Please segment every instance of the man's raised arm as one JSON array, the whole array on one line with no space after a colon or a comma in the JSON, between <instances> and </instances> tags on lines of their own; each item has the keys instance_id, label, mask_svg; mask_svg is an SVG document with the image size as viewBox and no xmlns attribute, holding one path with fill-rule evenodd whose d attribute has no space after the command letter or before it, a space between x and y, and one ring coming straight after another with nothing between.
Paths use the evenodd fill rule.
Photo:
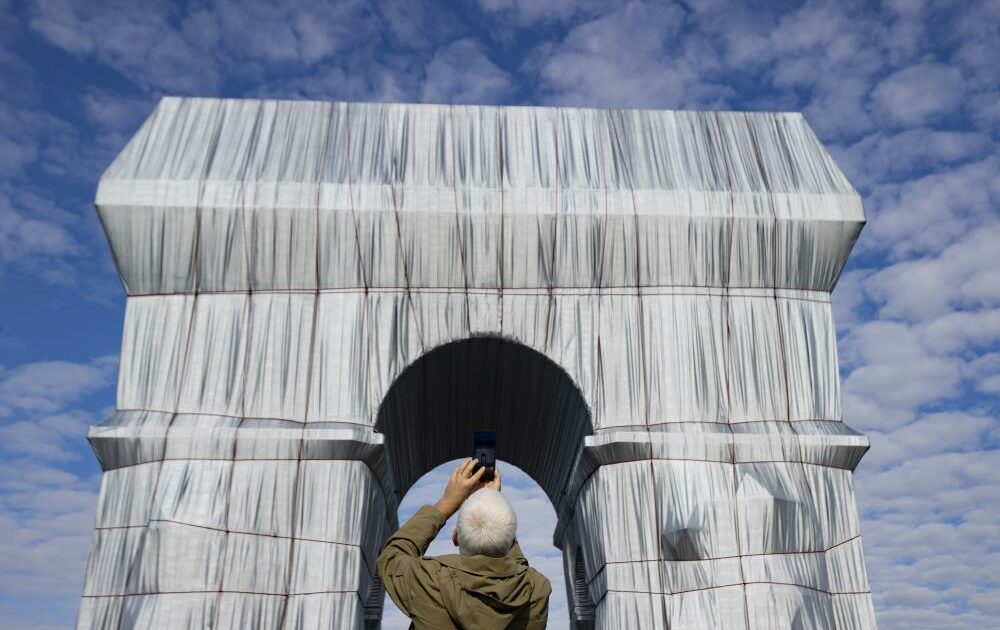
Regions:
<instances>
[{"instance_id":1,"label":"man's raised arm","mask_svg":"<svg viewBox=\"0 0 1000 630\"><path fill-rule=\"evenodd\" d=\"M484 472L484 467L472 474L474 460L470 458L461 462L451 475L443 495L434 506L424 505L394 534L389 538L378 558L377 567L387 592L400 610L409 615L409 606L414 582L422 571L421 559L429 546L445 523L461 506L465 499L481 486L480 478Z\"/></svg>"}]
</instances>

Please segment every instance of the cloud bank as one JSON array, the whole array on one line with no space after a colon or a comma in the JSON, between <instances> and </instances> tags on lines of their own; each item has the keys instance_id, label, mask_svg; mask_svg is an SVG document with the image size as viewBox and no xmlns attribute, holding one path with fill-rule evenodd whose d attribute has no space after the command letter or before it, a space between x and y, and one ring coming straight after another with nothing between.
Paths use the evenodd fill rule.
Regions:
<instances>
[{"instance_id":1,"label":"cloud bank","mask_svg":"<svg viewBox=\"0 0 1000 630\"><path fill-rule=\"evenodd\" d=\"M392 0L336 3L211 0L77 3L68 0L0 1L0 268L0 542L0 627L36 629L71 625L90 536L99 472L83 440L84 429L113 407L114 360L120 341L121 295L100 226L90 205L99 175L162 94L488 103L787 110L802 110L863 196L870 221L835 294L846 423L871 435L873 447L856 476L875 607L882 628L978 628L1000 626L999 584L989 568L1000 565L997 399L1000 392L1000 162L997 149L1000 97L996 52L1000 47L1000 1L989 0L901 2L809 1L755 6L717 0L696 3L490 0L449 4ZM561 581L560 563L550 544L554 517L536 486L510 478L521 512L529 515L533 560ZM434 471L408 495L404 513L440 484ZM564 589L556 585L552 611L565 611Z\"/></svg>"}]
</instances>

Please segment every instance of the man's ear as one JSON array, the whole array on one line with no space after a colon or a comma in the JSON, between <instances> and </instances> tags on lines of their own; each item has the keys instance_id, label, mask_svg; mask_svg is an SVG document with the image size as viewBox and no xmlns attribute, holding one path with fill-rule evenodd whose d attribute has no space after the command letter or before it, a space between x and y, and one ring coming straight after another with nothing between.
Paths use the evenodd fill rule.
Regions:
<instances>
[{"instance_id":1,"label":"man's ear","mask_svg":"<svg viewBox=\"0 0 1000 630\"><path fill-rule=\"evenodd\" d=\"M458 538L458 527L456 526L453 530L452 537L452 541L455 547L459 547Z\"/></svg>"}]
</instances>

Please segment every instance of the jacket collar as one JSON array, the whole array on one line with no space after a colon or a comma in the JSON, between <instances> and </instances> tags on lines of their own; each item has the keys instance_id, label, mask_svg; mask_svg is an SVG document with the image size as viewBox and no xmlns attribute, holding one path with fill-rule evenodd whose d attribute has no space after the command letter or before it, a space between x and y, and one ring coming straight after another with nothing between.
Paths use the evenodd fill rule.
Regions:
<instances>
[{"instance_id":1,"label":"jacket collar","mask_svg":"<svg viewBox=\"0 0 1000 630\"><path fill-rule=\"evenodd\" d=\"M466 556L451 554L450 555L436 556L435 559L441 564L457 570L479 576L502 578L515 576L527 571L527 567L507 557L493 557L480 555Z\"/></svg>"}]
</instances>

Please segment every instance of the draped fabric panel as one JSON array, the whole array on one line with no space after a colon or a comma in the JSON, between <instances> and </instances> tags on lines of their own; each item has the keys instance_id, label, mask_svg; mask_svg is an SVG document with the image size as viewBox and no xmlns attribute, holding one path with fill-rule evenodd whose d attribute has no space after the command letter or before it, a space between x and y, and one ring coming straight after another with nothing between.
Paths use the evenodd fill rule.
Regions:
<instances>
[{"instance_id":1,"label":"draped fabric panel","mask_svg":"<svg viewBox=\"0 0 1000 630\"><path fill-rule=\"evenodd\" d=\"M830 291L864 220L858 196L798 114L645 111L223 100L166 98L101 178L96 201L128 292L137 294L253 290L375 288L508 288L676 286L778 287Z\"/></svg>"},{"instance_id":2,"label":"draped fabric panel","mask_svg":"<svg viewBox=\"0 0 1000 630\"><path fill-rule=\"evenodd\" d=\"M560 516L553 542L564 550L572 620L578 627L767 628L874 628L851 473L868 448L868 439L842 423L836 337L829 295L865 220L860 199L799 114L422 105L165 98L105 172L98 187L96 205L127 295L116 413L90 430L89 439L105 471L78 628L287 628L372 626L381 615L382 588L374 564L406 489L435 464L466 455L473 429L497 429L499 455L537 479Z\"/></svg>"}]
</instances>

